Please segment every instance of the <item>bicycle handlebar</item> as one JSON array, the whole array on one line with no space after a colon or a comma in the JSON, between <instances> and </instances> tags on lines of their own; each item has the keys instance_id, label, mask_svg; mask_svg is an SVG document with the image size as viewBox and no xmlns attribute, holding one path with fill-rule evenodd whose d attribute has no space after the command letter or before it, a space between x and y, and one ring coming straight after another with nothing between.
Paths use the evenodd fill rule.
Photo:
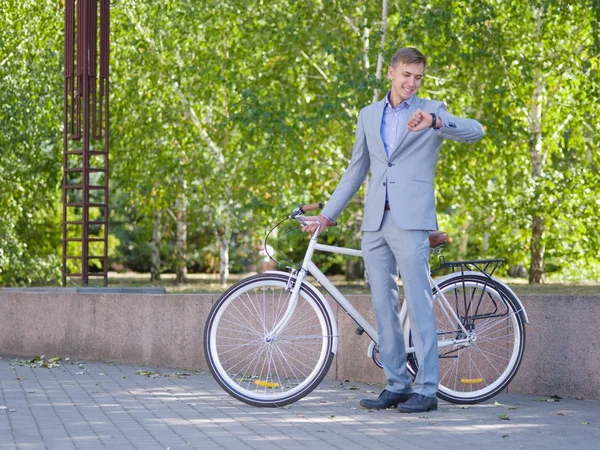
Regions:
<instances>
[{"instance_id":1,"label":"bicycle handlebar","mask_svg":"<svg viewBox=\"0 0 600 450\"><path fill-rule=\"evenodd\" d=\"M323 208L323 204L320 202L319 203L315 203L307 205L302 205L297 208L291 213L290 218L295 218L300 215L305 213L306 212L311 211L318 210Z\"/></svg>"},{"instance_id":2,"label":"bicycle handlebar","mask_svg":"<svg viewBox=\"0 0 600 450\"><path fill-rule=\"evenodd\" d=\"M300 207L303 212L305 212L322 209L323 207L323 205L320 201L319 203L315 203L307 205L304 205Z\"/></svg>"}]
</instances>

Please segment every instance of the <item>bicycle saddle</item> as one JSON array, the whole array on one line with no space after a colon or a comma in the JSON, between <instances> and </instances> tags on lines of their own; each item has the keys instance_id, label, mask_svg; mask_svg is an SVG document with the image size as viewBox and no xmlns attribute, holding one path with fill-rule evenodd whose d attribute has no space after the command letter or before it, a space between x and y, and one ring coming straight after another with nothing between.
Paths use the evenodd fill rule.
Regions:
<instances>
[{"instance_id":1,"label":"bicycle saddle","mask_svg":"<svg viewBox=\"0 0 600 450\"><path fill-rule=\"evenodd\" d=\"M448 234L442 231L430 231L429 234L429 245L431 249L433 249L442 245L448 242L449 240Z\"/></svg>"}]
</instances>

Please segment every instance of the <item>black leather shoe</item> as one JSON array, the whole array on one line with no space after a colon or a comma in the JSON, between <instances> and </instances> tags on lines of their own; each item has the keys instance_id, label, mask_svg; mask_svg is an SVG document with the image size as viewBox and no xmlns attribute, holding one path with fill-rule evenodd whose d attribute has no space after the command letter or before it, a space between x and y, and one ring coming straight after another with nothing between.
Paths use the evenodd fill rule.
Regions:
<instances>
[{"instance_id":1,"label":"black leather shoe","mask_svg":"<svg viewBox=\"0 0 600 450\"><path fill-rule=\"evenodd\" d=\"M435 397L427 397L421 394L413 393L410 399L398 406L398 411L404 413L412 413L425 412L438 409L437 398Z\"/></svg>"},{"instance_id":2,"label":"black leather shoe","mask_svg":"<svg viewBox=\"0 0 600 450\"><path fill-rule=\"evenodd\" d=\"M372 399L364 399L360 400L360 406L370 409L383 409L395 407L400 403L406 402L410 398L412 394L410 393L394 393L384 389L376 400Z\"/></svg>"}]
</instances>

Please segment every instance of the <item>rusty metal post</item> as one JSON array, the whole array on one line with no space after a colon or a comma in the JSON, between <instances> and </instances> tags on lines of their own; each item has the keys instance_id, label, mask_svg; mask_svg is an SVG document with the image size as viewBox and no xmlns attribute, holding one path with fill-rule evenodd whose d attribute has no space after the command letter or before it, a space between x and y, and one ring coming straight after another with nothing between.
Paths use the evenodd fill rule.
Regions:
<instances>
[{"instance_id":1,"label":"rusty metal post","mask_svg":"<svg viewBox=\"0 0 600 450\"><path fill-rule=\"evenodd\" d=\"M104 285L108 284L108 234L109 210L108 206L109 150L109 24L110 0L65 0L65 42L63 158L63 243L62 282L65 286L68 278L80 278L82 286L88 285L90 277L96 276L103 277ZM92 260L100 261L100 268L89 266ZM70 270L80 260L79 271ZM101 253L96 247L103 246ZM97 242L95 249L89 247Z\"/></svg>"}]
</instances>

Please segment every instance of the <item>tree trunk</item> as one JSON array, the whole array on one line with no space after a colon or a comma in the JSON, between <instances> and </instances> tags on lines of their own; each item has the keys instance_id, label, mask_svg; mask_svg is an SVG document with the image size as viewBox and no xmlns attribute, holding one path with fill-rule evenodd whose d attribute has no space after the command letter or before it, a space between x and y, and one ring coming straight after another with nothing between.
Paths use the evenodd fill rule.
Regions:
<instances>
[{"instance_id":1,"label":"tree trunk","mask_svg":"<svg viewBox=\"0 0 600 450\"><path fill-rule=\"evenodd\" d=\"M376 76L377 84L374 89L373 102L378 101L380 96L379 83L381 81L383 69L383 57L387 32L388 6L388 0L382 0L382 16L381 29L382 33L376 68ZM368 193L368 185L370 178L369 174L367 174L364 191L363 202L363 208L366 201ZM366 264L364 264L364 274L363 272L365 286L369 288L369 278ZM368 50L368 44L365 47L365 51ZM368 35L366 35L367 42L368 43Z\"/></svg>"},{"instance_id":2,"label":"tree trunk","mask_svg":"<svg viewBox=\"0 0 600 450\"><path fill-rule=\"evenodd\" d=\"M160 246L162 235L161 219L161 215L160 210L156 215L153 223L152 240L151 269L150 267L151 276L150 281L156 281L160 280L160 267L161 263L160 254Z\"/></svg>"},{"instance_id":3,"label":"tree trunk","mask_svg":"<svg viewBox=\"0 0 600 450\"><path fill-rule=\"evenodd\" d=\"M226 223L224 231L221 235L217 237L219 244L219 248L220 264L219 268L220 282L222 285L226 285L229 275L229 250L231 239L231 234L230 220L228 216Z\"/></svg>"},{"instance_id":4,"label":"tree trunk","mask_svg":"<svg viewBox=\"0 0 600 450\"><path fill-rule=\"evenodd\" d=\"M176 283L184 283L187 279L187 225L186 221L187 211L187 198L183 192L177 199L176 244Z\"/></svg>"},{"instance_id":5,"label":"tree trunk","mask_svg":"<svg viewBox=\"0 0 600 450\"><path fill-rule=\"evenodd\" d=\"M531 253L531 262L529 274L529 284L536 284L541 282L543 277L543 263L545 248L543 241L544 221L543 216L534 216L532 224Z\"/></svg>"},{"instance_id":6,"label":"tree trunk","mask_svg":"<svg viewBox=\"0 0 600 450\"><path fill-rule=\"evenodd\" d=\"M539 189L539 179L542 175L544 162L542 153L543 147L542 124L542 112L545 89L544 77L539 66L534 71L534 89L528 117L529 123L529 139L528 143L531 161L532 179L535 192ZM544 223L544 218L541 213L543 202L543 193L539 191L534 200L532 206L531 246L530 251L531 263L529 273L529 284L541 283L543 275L543 261L545 249L545 244L543 239ZM544 10L534 6L535 30L536 43L541 61L543 53L542 27Z\"/></svg>"},{"instance_id":7,"label":"tree trunk","mask_svg":"<svg viewBox=\"0 0 600 450\"><path fill-rule=\"evenodd\" d=\"M468 245L469 230L470 224L469 220L467 219L463 227L463 231L461 234L458 249L457 260L460 261L462 260L467 251Z\"/></svg>"},{"instance_id":8,"label":"tree trunk","mask_svg":"<svg viewBox=\"0 0 600 450\"><path fill-rule=\"evenodd\" d=\"M345 277L347 281L357 280L361 278L361 273L363 276L366 271L364 268L363 261L362 259L352 258L346 258L345 271Z\"/></svg>"}]
</instances>

